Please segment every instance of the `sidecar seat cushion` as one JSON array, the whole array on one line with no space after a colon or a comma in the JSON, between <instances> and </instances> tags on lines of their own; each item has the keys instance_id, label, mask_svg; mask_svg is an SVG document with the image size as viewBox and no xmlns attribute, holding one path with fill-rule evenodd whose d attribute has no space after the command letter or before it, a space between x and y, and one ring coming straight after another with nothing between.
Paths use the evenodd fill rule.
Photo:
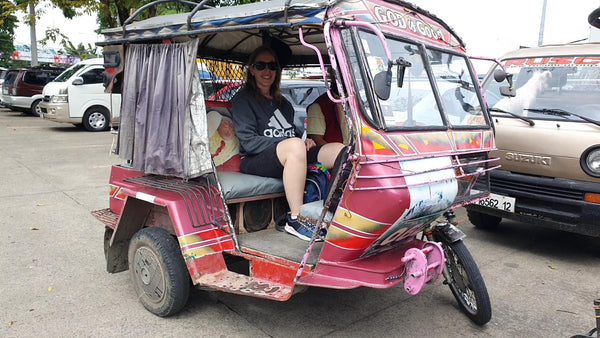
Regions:
<instances>
[{"instance_id":1,"label":"sidecar seat cushion","mask_svg":"<svg viewBox=\"0 0 600 338\"><path fill-rule=\"evenodd\" d=\"M226 201L241 199L252 197L277 194L283 196L284 194L284 189L282 180L280 179L265 177L237 172L217 171L218 179L222 186Z\"/></svg>"}]
</instances>

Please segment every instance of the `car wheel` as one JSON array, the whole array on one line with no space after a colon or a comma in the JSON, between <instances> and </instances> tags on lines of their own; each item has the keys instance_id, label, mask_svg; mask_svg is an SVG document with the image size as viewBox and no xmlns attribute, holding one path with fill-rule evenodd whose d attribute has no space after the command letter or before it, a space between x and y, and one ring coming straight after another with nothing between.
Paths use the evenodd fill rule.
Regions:
<instances>
[{"instance_id":1,"label":"car wheel","mask_svg":"<svg viewBox=\"0 0 600 338\"><path fill-rule=\"evenodd\" d=\"M104 131L108 129L109 125L109 113L107 109L103 107L90 107L85 113L83 117L83 124L86 130L95 132L100 131Z\"/></svg>"},{"instance_id":2,"label":"car wheel","mask_svg":"<svg viewBox=\"0 0 600 338\"><path fill-rule=\"evenodd\" d=\"M42 100L36 100L32 103L31 107L30 112L33 116L40 117L42 113L41 108L39 105L41 101Z\"/></svg>"},{"instance_id":3,"label":"car wheel","mask_svg":"<svg viewBox=\"0 0 600 338\"><path fill-rule=\"evenodd\" d=\"M496 229L499 225L502 219L502 218L495 216L486 214L468 209L467 213L469 221L477 228L482 229Z\"/></svg>"}]
</instances>

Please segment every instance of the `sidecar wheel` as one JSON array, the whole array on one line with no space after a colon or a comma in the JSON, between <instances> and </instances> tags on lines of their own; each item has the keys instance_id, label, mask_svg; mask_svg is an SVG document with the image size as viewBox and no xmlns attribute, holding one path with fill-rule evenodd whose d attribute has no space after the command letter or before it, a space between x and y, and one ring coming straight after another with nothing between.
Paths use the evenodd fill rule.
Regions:
<instances>
[{"instance_id":1,"label":"sidecar wheel","mask_svg":"<svg viewBox=\"0 0 600 338\"><path fill-rule=\"evenodd\" d=\"M446 259L444 275L448 284L462 311L475 323L481 326L487 323L491 318L491 306L489 296L484 281L476 264L473 258L461 239L460 240L453 243L443 243L443 247Z\"/></svg>"},{"instance_id":2,"label":"sidecar wheel","mask_svg":"<svg viewBox=\"0 0 600 338\"><path fill-rule=\"evenodd\" d=\"M176 240L166 231L160 228L144 228L136 233L130 241L128 256L129 268L136 293L140 301L147 310L161 317L167 317L180 311L186 304L189 296L190 280L189 273L182 256L180 248Z\"/></svg>"}]
</instances>

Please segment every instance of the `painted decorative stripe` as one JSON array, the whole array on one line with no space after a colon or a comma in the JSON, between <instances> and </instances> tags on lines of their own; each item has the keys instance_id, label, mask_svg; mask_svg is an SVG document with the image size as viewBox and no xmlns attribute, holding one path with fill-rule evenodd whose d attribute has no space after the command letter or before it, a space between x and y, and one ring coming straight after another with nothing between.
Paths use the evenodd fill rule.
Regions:
<instances>
[{"instance_id":1,"label":"painted decorative stripe","mask_svg":"<svg viewBox=\"0 0 600 338\"><path fill-rule=\"evenodd\" d=\"M225 235L217 237L214 237L214 231L210 231L212 232L206 235L211 237L207 238L203 238L197 235L185 235L178 238L179 245L182 247L194 245L200 243L204 245L209 245L220 242L225 241L230 239L230 235Z\"/></svg>"},{"instance_id":2,"label":"painted decorative stripe","mask_svg":"<svg viewBox=\"0 0 600 338\"><path fill-rule=\"evenodd\" d=\"M406 137L413 145L419 153L438 153L452 151L452 147L451 142L446 132L435 132L433 133L429 132L427 133L417 133L406 135Z\"/></svg>"},{"instance_id":3,"label":"painted decorative stripe","mask_svg":"<svg viewBox=\"0 0 600 338\"><path fill-rule=\"evenodd\" d=\"M362 216L354 212L348 210L340 206L335 213L332 224L333 225L337 223L342 230L357 236L363 236L366 238L376 237L384 231L391 224L384 224Z\"/></svg>"},{"instance_id":4,"label":"painted decorative stripe","mask_svg":"<svg viewBox=\"0 0 600 338\"><path fill-rule=\"evenodd\" d=\"M357 251L362 252L367 248L365 247L346 247L345 245L341 245L341 243L333 242L328 240L327 243L339 249L349 251Z\"/></svg>"},{"instance_id":5,"label":"painted decorative stripe","mask_svg":"<svg viewBox=\"0 0 600 338\"><path fill-rule=\"evenodd\" d=\"M193 259L199 258L203 256L215 253L234 249L233 248L233 240L227 240L227 241L210 245L206 245L197 247L189 248L182 249L182 253L186 261Z\"/></svg>"},{"instance_id":6,"label":"painted decorative stripe","mask_svg":"<svg viewBox=\"0 0 600 338\"><path fill-rule=\"evenodd\" d=\"M182 252L184 257L185 261L187 261L191 259L195 259L201 257L205 255L214 253L215 251L213 250L209 247L200 247L202 248L197 248L190 250L186 250Z\"/></svg>"},{"instance_id":7,"label":"painted decorative stripe","mask_svg":"<svg viewBox=\"0 0 600 338\"><path fill-rule=\"evenodd\" d=\"M126 196L124 192L124 189L123 188L119 188L118 192L116 193L115 198L119 199L120 200L125 200Z\"/></svg>"},{"instance_id":8,"label":"painted decorative stripe","mask_svg":"<svg viewBox=\"0 0 600 338\"><path fill-rule=\"evenodd\" d=\"M455 141L456 146L457 150L462 150L481 149L482 145L482 137L481 132L453 132L452 135Z\"/></svg>"},{"instance_id":9,"label":"painted decorative stripe","mask_svg":"<svg viewBox=\"0 0 600 338\"><path fill-rule=\"evenodd\" d=\"M136 194L136 198L147 202L154 203L154 201L156 197L152 195L141 192L137 192Z\"/></svg>"},{"instance_id":10,"label":"painted decorative stripe","mask_svg":"<svg viewBox=\"0 0 600 338\"><path fill-rule=\"evenodd\" d=\"M483 145L486 149L490 149L494 147L493 142L493 133L490 131L484 131L483 134Z\"/></svg>"},{"instance_id":11,"label":"painted decorative stripe","mask_svg":"<svg viewBox=\"0 0 600 338\"><path fill-rule=\"evenodd\" d=\"M392 147L381 135L377 133L367 126L362 126L362 133L361 137L362 141L363 151L365 155L397 155L397 154Z\"/></svg>"},{"instance_id":12,"label":"painted decorative stripe","mask_svg":"<svg viewBox=\"0 0 600 338\"><path fill-rule=\"evenodd\" d=\"M198 248L202 248L207 247L214 251L221 251L221 246L225 243L230 242L233 240L230 238L224 237L226 238L221 238L222 240L220 241L214 240L196 243L189 245L184 246L186 247L181 247L182 251L183 252L196 249Z\"/></svg>"},{"instance_id":13,"label":"painted decorative stripe","mask_svg":"<svg viewBox=\"0 0 600 338\"><path fill-rule=\"evenodd\" d=\"M414 148L406 138L402 135L390 135L389 137L395 144L399 149L403 155L412 155L416 154L416 150Z\"/></svg>"}]
</instances>

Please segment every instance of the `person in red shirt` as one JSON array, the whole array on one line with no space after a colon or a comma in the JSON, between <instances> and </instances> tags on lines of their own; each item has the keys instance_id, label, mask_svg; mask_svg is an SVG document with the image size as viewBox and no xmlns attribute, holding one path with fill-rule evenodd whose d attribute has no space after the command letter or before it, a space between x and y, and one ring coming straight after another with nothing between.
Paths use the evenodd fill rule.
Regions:
<instances>
[{"instance_id":1,"label":"person in red shirt","mask_svg":"<svg viewBox=\"0 0 600 338\"><path fill-rule=\"evenodd\" d=\"M347 129L347 124L342 105L331 101L327 93L325 93L320 96L311 104L307 108L307 127L306 129L307 137L315 141L316 145L322 145L328 143L338 142L339 143L348 144ZM336 98L338 95L333 70L329 66L327 70L330 80L331 90Z\"/></svg>"}]
</instances>

